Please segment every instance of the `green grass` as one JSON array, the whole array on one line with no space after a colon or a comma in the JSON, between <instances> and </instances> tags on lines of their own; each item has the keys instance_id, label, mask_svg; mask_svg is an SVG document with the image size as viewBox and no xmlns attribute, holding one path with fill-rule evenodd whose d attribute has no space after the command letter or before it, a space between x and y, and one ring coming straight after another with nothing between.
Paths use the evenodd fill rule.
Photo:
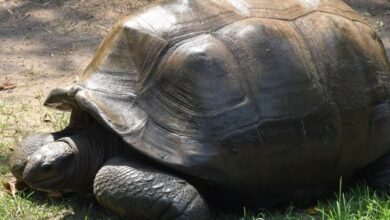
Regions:
<instances>
[{"instance_id":1,"label":"green grass","mask_svg":"<svg viewBox=\"0 0 390 220\"><path fill-rule=\"evenodd\" d=\"M44 194L30 189L17 193L14 197L7 195L0 196L0 220L7 219L85 219L83 220L92 219L119 219L115 215L103 209L90 197L83 197L79 195L70 194L61 199L51 199Z\"/></svg>"},{"instance_id":2,"label":"green grass","mask_svg":"<svg viewBox=\"0 0 390 220\"><path fill-rule=\"evenodd\" d=\"M37 197L35 192L25 192L19 193L14 198L8 195L4 195L0 200L0 219L45 219L50 218L55 216L59 216L66 212L67 208L64 204L54 202L54 201L42 198Z\"/></svg>"},{"instance_id":3,"label":"green grass","mask_svg":"<svg viewBox=\"0 0 390 220\"><path fill-rule=\"evenodd\" d=\"M388 194L380 195L370 188L363 184L358 184L346 192L341 193L335 197L327 200L320 201L314 206L309 209L314 213L309 214L307 209L301 209L290 207L285 210L271 211L264 210L255 214L243 209L242 220L279 219L326 219L333 220L354 219L358 220L363 219L367 220L386 219L390 219L390 202ZM14 198L7 195L0 196L0 220L5 219L117 219L117 217L107 212L101 208L90 198L85 198L75 195L71 195L61 200L51 200L41 193L30 190L18 193Z\"/></svg>"},{"instance_id":4,"label":"green grass","mask_svg":"<svg viewBox=\"0 0 390 220\"><path fill-rule=\"evenodd\" d=\"M282 210L275 210L271 211L265 210L258 211L254 213L243 208L241 220L280 219L328 219L333 220L354 219L358 220L363 219L390 219L390 196L386 194L379 194L365 184L361 183L356 185L344 192L340 190L332 197L325 200L321 200L309 207L303 208L290 207ZM118 219L116 216L100 207L92 197L85 198L79 195L66 195L63 199L55 200L48 198L45 194L31 190L26 190L22 192L18 192L14 197L8 195L0 188L0 220L23 219L81 219L85 220L92 219ZM22 136L32 132L41 131L50 131L63 129L67 124L69 120L69 114L54 111L41 107L32 106L29 102L24 102L18 99L13 100L12 98L0 102L0 181L4 181L6 176L9 175L8 158L12 147L20 141ZM42 99L42 95L38 94L35 98L41 105Z\"/></svg>"},{"instance_id":5,"label":"green grass","mask_svg":"<svg viewBox=\"0 0 390 220\"><path fill-rule=\"evenodd\" d=\"M390 219L390 199L389 195L384 193L379 194L365 184L360 182L345 192L340 192L333 198L329 198L326 200L319 201L312 207L304 209L299 209L291 207L285 210L272 212L267 211L263 211L257 214L249 213L250 214L244 212L243 220L272 219L292 219L296 220L305 219L317 219L342 220L346 219L367 220L377 220L381 219L386 220Z\"/></svg>"}]
</instances>

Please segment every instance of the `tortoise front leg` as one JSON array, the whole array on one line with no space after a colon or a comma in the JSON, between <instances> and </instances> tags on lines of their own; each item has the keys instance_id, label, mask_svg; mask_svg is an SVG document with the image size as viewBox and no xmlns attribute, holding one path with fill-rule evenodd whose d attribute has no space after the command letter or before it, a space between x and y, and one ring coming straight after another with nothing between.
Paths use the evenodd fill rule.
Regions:
<instances>
[{"instance_id":1,"label":"tortoise front leg","mask_svg":"<svg viewBox=\"0 0 390 220\"><path fill-rule=\"evenodd\" d=\"M139 161L135 161L121 157L116 157L109 160L99 171L94 182L94 192L97 199L100 204L127 219L194 219L199 220L206 219L210 219L210 211L205 201L195 188L186 181L180 178L160 171Z\"/></svg>"}]
</instances>

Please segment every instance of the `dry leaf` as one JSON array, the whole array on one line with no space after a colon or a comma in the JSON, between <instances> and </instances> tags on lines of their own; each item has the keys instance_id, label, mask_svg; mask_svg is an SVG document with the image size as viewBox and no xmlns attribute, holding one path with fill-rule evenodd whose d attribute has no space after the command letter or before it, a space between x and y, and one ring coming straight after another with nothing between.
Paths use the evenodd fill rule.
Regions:
<instances>
[{"instance_id":1,"label":"dry leaf","mask_svg":"<svg viewBox=\"0 0 390 220\"><path fill-rule=\"evenodd\" d=\"M45 112L42 117L43 122L48 122L46 123L52 122L52 119L50 115L46 112Z\"/></svg>"},{"instance_id":2,"label":"dry leaf","mask_svg":"<svg viewBox=\"0 0 390 220\"><path fill-rule=\"evenodd\" d=\"M6 80L2 83L0 83L0 91L10 90L16 88L16 84L10 82L11 79L7 79L6 77Z\"/></svg>"},{"instance_id":3,"label":"dry leaf","mask_svg":"<svg viewBox=\"0 0 390 220\"><path fill-rule=\"evenodd\" d=\"M22 181L17 179L13 176L8 178L3 182L3 187L6 193L14 197L17 192L20 191L21 191L27 187L27 185Z\"/></svg>"},{"instance_id":4,"label":"dry leaf","mask_svg":"<svg viewBox=\"0 0 390 220\"><path fill-rule=\"evenodd\" d=\"M15 150L15 145L9 145L9 147L8 147L11 152Z\"/></svg>"}]
</instances>

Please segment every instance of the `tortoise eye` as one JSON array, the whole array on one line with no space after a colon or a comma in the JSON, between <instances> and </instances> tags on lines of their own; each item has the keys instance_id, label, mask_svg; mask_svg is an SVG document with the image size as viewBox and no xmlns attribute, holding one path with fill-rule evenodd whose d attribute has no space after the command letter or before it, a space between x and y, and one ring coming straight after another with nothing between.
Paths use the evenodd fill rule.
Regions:
<instances>
[{"instance_id":1,"label":"tortoise eye","mask_svg":"<svg viewBox=\"0 0 390 220\"><path fill-rule=\"evenodd\" d=\"M42 170L45 172L47 172L52 169L52 164L47 163L43 163L41 166Z\"/></svg>"}]
</instances>

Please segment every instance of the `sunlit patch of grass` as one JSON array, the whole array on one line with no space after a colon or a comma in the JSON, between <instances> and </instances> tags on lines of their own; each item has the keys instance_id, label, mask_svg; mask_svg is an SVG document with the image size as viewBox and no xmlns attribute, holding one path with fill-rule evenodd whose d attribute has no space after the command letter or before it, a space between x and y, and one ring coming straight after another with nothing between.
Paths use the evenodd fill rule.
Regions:
<instances>
[{"instance_id":1,"label":"sunlit patch of grass","mask_svg":"<svg viewBox=\"0 0 390 220\"><path fill-rule=\"evenodd\" d=\"M327 219L341 220L342 219L390 219L390 197L387 193L383 192L380 193L376 192L371 188L364 184L360 183L346 193L340 193L337 197L336 201L329 201L321 203L318 205L323 208L321 209Z\"/></svg>"},{"instance_id":2,"label":"sunlit patch of grass","mask_svg":"<svg viewBox=\"0 0 390 220\"><path fill-rule=\"evenodd\" d=\"M66 213L69 208L66 204L64 204L47 199L41 199L38 203L36 199L40 199L36 192L32 191L28 191L19 193L14 197L4 194L0 198L0 219L46 219L66 214Z\"/></svg>"},{"instance_id":3,"label":"sunlit patch of grass","mask_svg":"<svg viewBox=\"0 0 390 220\"><path fill-rule=\"evenodd\" d=\"M359 220L363 219L367 220L390 219L390 195L384 192L378 193L364 183L358 183L350 189L344 192L340 190L334 198L329 198L326 200L320 200L312 207L306 209L291 207L284 210L281 210L270 212L266 210L256 214L250 213L246 210L243 213L242 220L280 219L297 220L305 219L328 220L345 220L354 219Z\"/></svg>"},{"instance_id":4,"label":"sunlit patch of grass","mask_svg":"<svg viewBox=\"0 0 390 220\"><path fill-rule=\"evenodd\" d=\"M63 199L51 199L43 193L28 189L22 192L19 192L13 197L6 194L0 194L0 219L74 219L88 219L115 220L119 219L117 216L103 209L91 198L86 198L73 194L66 195Z\"/></svg>"},{"instance_id":5,"label":"sunlit patch of grass","mask_svg":"<svg viewBox=\"0 0 390 220\"><path fill-rule=\"evenodd\" d=\"M20 97L7 97L6 99L0 100L0 142L8 145L12 148L16 144L25 136L31 133L40 132L49 132L61 130L68 125L70 113L65 112L61 112L47 108L43 106L43 95L40 93L35 94L33 99L20 99ZM4 153L1 150L0 153Z\"/></svg>"}]
</instances>

